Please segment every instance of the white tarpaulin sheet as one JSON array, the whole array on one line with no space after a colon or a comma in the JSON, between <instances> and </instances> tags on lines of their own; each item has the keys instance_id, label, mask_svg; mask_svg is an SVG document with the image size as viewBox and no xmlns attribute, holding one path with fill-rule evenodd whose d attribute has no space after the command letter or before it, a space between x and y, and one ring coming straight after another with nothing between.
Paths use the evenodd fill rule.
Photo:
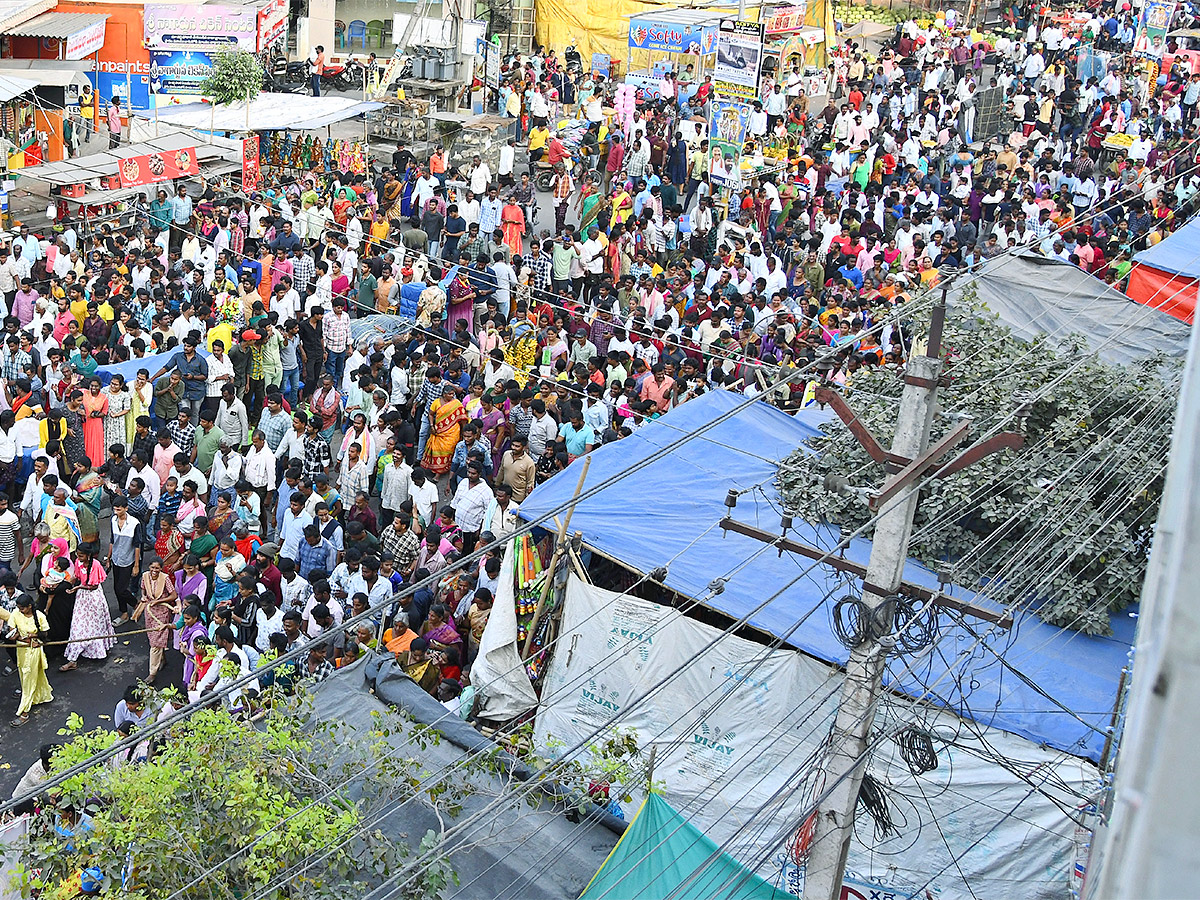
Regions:
<instances>
[{"instance_id":1,"label":"white tarpaulin sheet","mask_svg":"<svg viewBox=\"0 0 1200 900\"><path fill-rule=\"evenodd\" d=\"M350 97L327 96L315 97L283 93L261 93L250 104L249 114L243 101L221 106L202 102L163 107L157 113L157 121L205 132L231 132L289 130L308 130L322 127L382 108L384 104Z\"/></svg>"},{"instance_id":2,"label":"white tarpaulin sheet","mask_svg":"<svg viewBox=\"0 0 1200 900\"><path fill-rule=\"evenodd\" d=\"M728 636L663 606L590 586L571 576L557 651L547 675L535 729L540 746L574 746L619 713L618 726L637 729L642 749L657 748L654 779L665 786L664 798L740 861L769 880L794 886L798 875L779 849L814 794L806 780L829 732L841 676L834 668L795 651L770 651L756 643ZM860 807L858 833L872 843L870 852L857 838L852 844L849 867L865 883L912 889L928 884L940 898L966 898L974 896L1003 900L1063 897L1074 855L1074 824L1050 798L1071 811L1096 775L1091 764L1000 731L923 708L919 721L939 737L937 769L914 777L889 739L872 756L867 771L886 786L897 835L873 841L871 820ZM879 711L877 727L893 727L907 718L913 704L889 696ZM681 673L651 695L654 685L677 670ZM997 758L1026 775L1028 782L1011 773Z\"/></svg>"},{"instance_id":3,"label":"white tarpaulin sheet","mask_svg":"<svg viewBox=\"0 0 1200 900\"><path fill-rule=\"evenodd\" d=\"M503 721L514 718L537 706L537 698L518 653L513 568L515 564L514 541L510 540L505 549L498 586L491 613L480 641L479 652L471 670L471 679L480 702L479 713L484 718Z\"/></svg>"}]
</instances>

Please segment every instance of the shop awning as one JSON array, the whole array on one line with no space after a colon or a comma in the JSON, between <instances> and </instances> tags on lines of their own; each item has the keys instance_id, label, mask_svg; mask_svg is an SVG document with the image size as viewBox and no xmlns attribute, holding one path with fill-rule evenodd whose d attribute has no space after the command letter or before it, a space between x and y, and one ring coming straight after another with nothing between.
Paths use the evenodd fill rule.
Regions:
<instances>
[{"instance_id":1,"label":"shop awning","mask_svg":"<svg viewBox=\"0 0 1200 900\"><path fill-rule=\"evenodd\" d=\"M84 63L61 60L14 59L0 60L0 77L9 76L32 81L39 87L57 87L64 88L70 85L82 86L90 83L83 69Z\"/></svg>"},{"instance_id":2,"label":"shop awning","mask_svg":"<svg viewBox=\"0 0 1200 900\"><path fill-rule=\"evenodd\" d=\"M116 174L119 163L122 159L154 152L167 152L194 147L203 172L205 164L217 161L240 162L240 143L218 139L211 143L204 143L209 139L181 129L171 129L159 137L60 162L49 163L23 170L21 174L54 185L65 185L81 183Z\"/></svg>"},{"instance_id":3,"label":"shop awning","mask_svg":"<svg viewBox=\"0 0 1200 900\"><path fill-rule=\"evenodd\" d=\"M0 102L6 102L39 86L37 81L27 78L10 75L0 74Z\"/></svg>"},{"instance_id":4,"label":"shop awning","mask_svg":"<svg viewBox=\"0 0 1200 900\"><path fill-rule=\"evenodd\" d=\"M0 33L11 33L14 27L56 6L58 0L0 0Z\"/></svg>"},{"instance_id":5,"label":"shop awning","mask_svg":"<svg viewBox=\"0 0 1200 900\"><path fill-rule=\"evenodd\" d=\"M8 30L9 35L58 39L67 42L63 58L69 60L79 60L95 52L103 46L108 14L60 12L55 11L42 14Z\"/></svg>"},{"instance_id":6,"label":"shop awning","mask_svg":"<svg viewBox=\"0 0 1200 900\"><path fill-rule=\"evenodd\" d=\"M288 130L308 130L322 127L385 107L384 103L344 97L312 97L305 95L265 93L251 101L248 115L245 102L215 107L208 103L191 103L159 109L157 121L205 132L243 132L247 130L247 121L253 131Z\"/></svg>"}]
</instances>

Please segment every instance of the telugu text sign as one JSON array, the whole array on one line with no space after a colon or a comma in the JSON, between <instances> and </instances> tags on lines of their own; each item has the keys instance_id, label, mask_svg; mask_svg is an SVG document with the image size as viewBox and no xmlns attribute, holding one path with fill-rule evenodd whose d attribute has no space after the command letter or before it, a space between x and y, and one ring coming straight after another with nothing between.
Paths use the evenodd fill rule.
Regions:
<instances>
[{"instance_id":1,"label":"telugu text sign","mask_svg":"<svg viewBox=\"0 0 1200 900\"><path fill-rule=\"evenodd\" d=\"M257 49L258 29L257 10L253 7L239 7L210 4L191 5L187 4L147 4L144 8L144 36L148 47L179 49L197 48L217 50L224 49L239 49L253 52Z\"/></svg>"}]
</instances>

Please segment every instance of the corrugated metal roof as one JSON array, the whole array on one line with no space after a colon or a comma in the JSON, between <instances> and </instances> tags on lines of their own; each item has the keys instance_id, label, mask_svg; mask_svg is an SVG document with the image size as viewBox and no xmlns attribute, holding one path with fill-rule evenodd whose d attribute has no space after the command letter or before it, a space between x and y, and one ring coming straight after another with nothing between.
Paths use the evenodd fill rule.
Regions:
<instances>
[{"instance_id":1,"label":"corrugated metal roof","mask_svg":"<svg viewBox=\"0 0 1200 900\"><path fill-rule=\"evenodd\" d=\"M6 30L9 35L65 39L99 22L104 22L109 18L108 14L61 12L46 12Z\"/></svg>"},{"instance_id":2,"label":"corrugated metal roof","mask_svg":"<svg viewBox=\"0 0 1200 900\"><path fill-rule=\"evenodd\" d=\"M204 143L193 133L180 129L134 144L123 144L113 150L108 150L64 161L47 163L22 170L23 175L53 184L60 185L86 182L102 176L116 174L119 161L125 158L152 152L167 152L194 146L199 163L207 163L215 160L238 161L240 166L240 144L219 139L213 143Z\"/></svg>"},{"instance_id":3,"label":"corrugated metal roof","mask_svg":"<svg viewBox=\"0 0 1200 900\"><path fill-rule=\"evenodd\" d=\"M36 16L53 8L57 4L57 0L0 0L0 33L10 32L12 28Z\"/></svg>"}]
</instances>

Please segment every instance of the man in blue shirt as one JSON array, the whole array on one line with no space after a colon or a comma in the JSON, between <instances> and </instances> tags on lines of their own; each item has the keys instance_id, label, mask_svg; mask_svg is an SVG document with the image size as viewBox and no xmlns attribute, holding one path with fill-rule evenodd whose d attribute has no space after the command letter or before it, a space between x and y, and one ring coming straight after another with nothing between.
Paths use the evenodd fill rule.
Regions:
<instances>
[{"instance_id":1,"label":"man in blue shirt","mask_svg":"<svg viewBox=\"0 0 1200 900\"><path fill-rule=\"evenodd\" d=\"M573 406L570 410L569 421L561 426L559 430L559 437L565 441L568 457L572 460L591 451L595 443L595 434L591 426L585 423L582 411L579 407Z\"/></svg>"},{"instance_id":2,"label":"man in blue shirt","mask_svg":"<svg viewBox=\"0 0 1200 900\"><path fill-rule=\"evenodd\" d=\"M197 352L198 340L189 334L183 341L184 349L175 353L153 377L153 382L173 368L179 371L184 384L184 402L190 410L190 418L193 424L198 424L201 405L205 398L208 373L207 363Z\"/></svg>"}]
</instances>

